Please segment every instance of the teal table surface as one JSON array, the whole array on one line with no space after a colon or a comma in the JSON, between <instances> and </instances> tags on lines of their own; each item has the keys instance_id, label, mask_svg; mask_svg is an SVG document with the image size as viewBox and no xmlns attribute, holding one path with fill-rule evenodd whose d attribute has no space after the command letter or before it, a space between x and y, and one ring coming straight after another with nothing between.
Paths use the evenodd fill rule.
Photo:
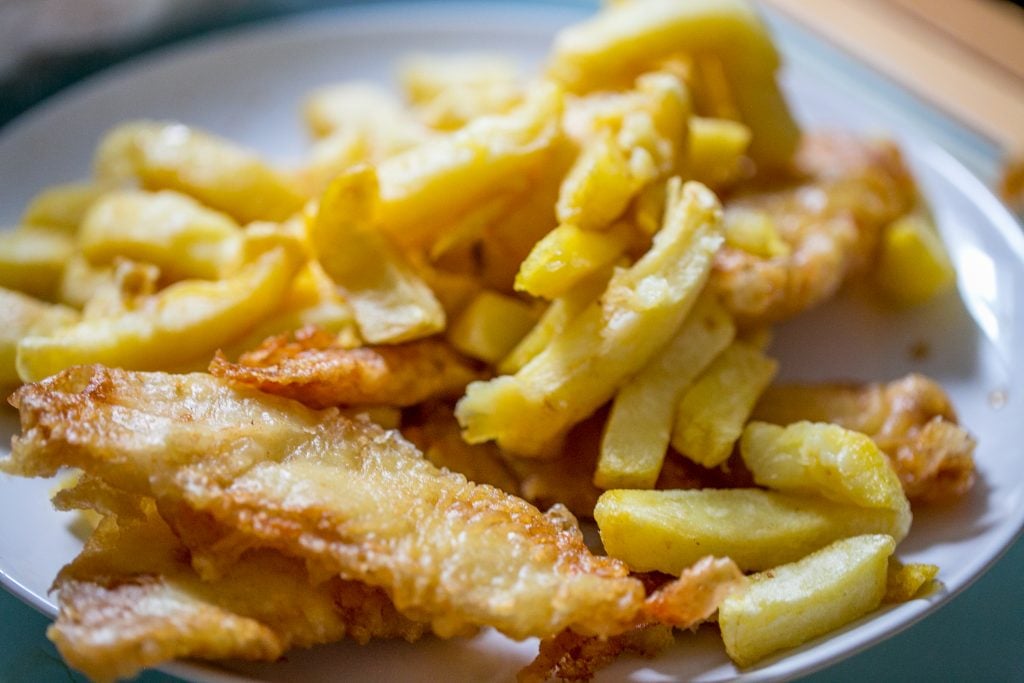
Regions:
<instances>
[{"instance_id":1,"label":"teal table surface","mask_svg":"<svg viewBox=\"0 0 1024 683\"><path fill-rule=\"evenodd\" d=\"M888 640L802 680L815 683L827 681L1024 681L1024 539L1019 539L990 571L940 610ZM343 6L348 2L301 0L258 0L246 3L210 3L211 9L139 43L73 57L56 57L0 81L0 127L44 98L96 71L150 49L214 30L326 6ZM0 590L0 683L86 680L67 668L44 635L49 619ZM894 91L891 98L917 118L943 144L983 177L993 172L996 154L993 146L905 95ZM879 90L894 87L856 65L846 63L842 67L865 79L876 79ZM782 37L803 42L801 48L819 52L831 50L804 36L786 35ZM177 681L174 677L154 671L140 676L141 683ZM828 57L840 62L850 59L837 52Z\"/></svg>"}]
</instances>

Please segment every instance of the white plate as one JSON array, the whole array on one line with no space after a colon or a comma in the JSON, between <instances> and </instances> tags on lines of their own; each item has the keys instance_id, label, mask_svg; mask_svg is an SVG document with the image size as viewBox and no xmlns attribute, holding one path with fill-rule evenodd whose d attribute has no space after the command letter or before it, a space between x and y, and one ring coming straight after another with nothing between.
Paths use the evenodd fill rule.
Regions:
<instances>
[{"instance_id":1,"label":"white plate","mask_svg":"<svg viewBox=\"0 0 1024 683\"><path fill-rule=\"evenodd\" d=\"M915 370L936 377L950 390L964 423L981 439L977 454L980 481L966 501L947 509L921 511L899 553L904 560L939 564L945 589L927 598L884 610L841 631L744 672L746 679L774 679L806 673L849 655L899 631L939 606L988 568L1024 526L1024 420L1024 355L1013 352L1024 347L1024 239L1015 221L981 183L945 152L897 127L883 111L832 90L817 64L790 63L785 79L801 117L810 123L890 130L902 140L921 185L932 204L960 274L959 293L897 318L844 298L781 329L774 348L787 377L887 379ZM176 119L206 128L252 146L282 163L299 159L306 142L297 114L302 95L317 85L344 79L388 80L396 60L410 52L488 49L513 55L530 68L538 66L556 29L590 10L543 5L414 4L354 8L223 34L154 54L87 81L38 108L8 127L0 138L0 223L12 224L31 195L46 185L85 176L96 140L108 127L131 117ZM260 680L435 680L442 675L450 681L509 680L535 653L536 642L514 643L490 633L466 641L381 642L362 647L346 643L289 654L287 661L270 665L231 664L232 671ZM47 501L50 482L0 478L0 579L12 591L47 614L55 614L47 589L58 569L76 553L79 544ZM680 639L674 649L653 661L622 659L601 678L728 680L737 676L712 628ZM176 664L170 670L179 675L206 680L237 680L225 670ZM923 341L931 351L926 360L914 361L909 349ZM16 430L10 410L2 415L3 442ZM1002 407L992 398L1007 391Z\"/></svg>"}]
</instances>

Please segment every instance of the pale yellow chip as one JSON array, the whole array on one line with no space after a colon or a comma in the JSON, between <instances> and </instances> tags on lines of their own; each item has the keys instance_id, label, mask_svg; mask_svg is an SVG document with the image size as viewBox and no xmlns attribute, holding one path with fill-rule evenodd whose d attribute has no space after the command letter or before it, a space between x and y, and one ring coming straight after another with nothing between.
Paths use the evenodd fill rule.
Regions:
<instances>
[{"instance_id":1,"label":"pale yellow chip","mask_svg":"<svg viewBox=\"0 0 1024 683\"><path fill-rule=\"evenodd\" d=\"M878 607L885 593L888 559L895 547L894 539L885 535L863 535L839 541L797 562L777 567L751 577L747 588L728 596L719 607L719 624L728 655L740 666L750 666L773 652L798 645L853 621Z\"/></svg>"},{"instance_id":2,"label":"pale yellow chip","mask_svg":"<svg viewBox=\"0 0 1024 683\"><path fill-rule=\"evenodd\" d=\"M630 268L616 271L600 301L583 311L537 355L513 375L470 384L455 411L467 439L471 444L495 439L502 448L524 455L543 455L564 432L605 403L631 375L641 369L676 331L700 293L710 273L712 259L722 242L718 199L702 185L676 183L670 189L665 221L648 252Z\"/></svg>"}]
</instances>

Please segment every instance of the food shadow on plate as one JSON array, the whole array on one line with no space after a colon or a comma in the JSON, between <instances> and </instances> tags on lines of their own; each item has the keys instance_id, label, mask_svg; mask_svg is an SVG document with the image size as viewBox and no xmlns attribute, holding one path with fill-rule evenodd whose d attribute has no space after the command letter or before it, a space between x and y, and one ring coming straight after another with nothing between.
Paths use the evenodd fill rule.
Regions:
<instances>
[{"instance_id":1,"label":"food shadow on plate","mask_svg":"<svg viewBox=\"0 0 1024 683\"><path fill-rule=\"evenodd\" d=\"M992 488L981 471L977 471L973 487L961 500L915 505L912 532L899 546L896 556L903 556L924 553L931 549L945 545L954 545L978 536L998 525L1000 521L991 506Z\"/></svg>"},{"instance_id":2,"label":"food shadow on plate","mask_svg":"<svg viewBox=\"0 0 1024 683\"><path fill-rule=\"evenodd\" d=\"M979 346L985 342L982 333L958 292L952 291L916 308L901 310L888 309L860 282L843 290L831 301L778 327L769 353L780 361L780 378L785 381L888 381L912 372L922 373L941 381L969 381L978 371Z\"/></svg>"}]
</instances>

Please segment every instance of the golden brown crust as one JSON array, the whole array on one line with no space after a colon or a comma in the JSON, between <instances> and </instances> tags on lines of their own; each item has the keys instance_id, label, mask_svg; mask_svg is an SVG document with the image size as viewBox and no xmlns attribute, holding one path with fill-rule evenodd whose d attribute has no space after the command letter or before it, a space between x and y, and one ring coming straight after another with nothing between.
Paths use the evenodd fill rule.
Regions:
<instances>
[{"instance_id":1,"label":"golden brown crust","mask_svg":"<svg viewBox=\"0 0 1024 683\"><path fill-rule=\"evenodd\" d=\"M190 554L158 515L152 501L122 493L117 508L142 510L142 516L127 520L107 515L88 541L79 557L63 569L55 582L59 605L58 621L47 631L68 663L98 681L131 676L143 668L177 658L275 660L289 647L305 647L350 636L362 643L373 637L403 637L412 641L425 631L425 626L399 615L382 590L335 577L319 584L313 584L301 562L265 549L244 555L222 578L202 582L190 565Z\"/></svg>"},{"instance_id":2,"label":"golden brown crust","mask_svg":"<svg viewBox=\"0 0 1024 683\"><path fill-rule=\"evenodd\" d=\"M306 562L319 575L336 574L385 589L401 613L428 624L440 635L453 635L478 626L492 626L512 637L551 636L568 628L590 635L613 635L631 627L645 607L645 590L620 560L592 555L573 516L559 506L543 514L523 500L434 467L406 440L367 421L347 419L333 410L313 411L297 403L244 390L211 376L138 373L95 367L71 370L20 390L14 399L21 412L23 432L3 468L20 473L45 473L68 464L134 494L155 497L162 513L186 542L204 578L217 579L254 548L268 548Z\"/></svg>"},{"instance_id":3,"label":"golden brown crust","mask_svg":"<svg viewBox=\"0 0 1024 683\"><path fill-rule=\"evenodd\" d=\"M746 580L738 566L729 559L720 559L708 556L702 559L683 572L676 581L666 580L648 596L633 628L608 638L588 637L567 630L552 638L542 640L537 658L519 673L518 683L538 683L554 679L566 681L589 681L597 671L626 653L654 656L673 642L672 627L693 628L711 617L717 610L720 603L732 592L742 587Z\"/></svg>"},{"instance_id":4,"label":"golden brown crust","mask_svg":"<svg viewBox=\"0 0 1024 683\"><path fill-rule=\"evenodd\" d=\"M294 399L314 408L335 406L368 405L410 406L432 398L458 396L469 382L483 377L470 364L442 340L431 338L390 346L347 348L339 344L333 336L312 327L296 332L293 339L287 334L269 338L259 347L242 355L237 363L230 362L219 353L210 364L210 373L266 392Z\"/></svg>"}]
</instances>

